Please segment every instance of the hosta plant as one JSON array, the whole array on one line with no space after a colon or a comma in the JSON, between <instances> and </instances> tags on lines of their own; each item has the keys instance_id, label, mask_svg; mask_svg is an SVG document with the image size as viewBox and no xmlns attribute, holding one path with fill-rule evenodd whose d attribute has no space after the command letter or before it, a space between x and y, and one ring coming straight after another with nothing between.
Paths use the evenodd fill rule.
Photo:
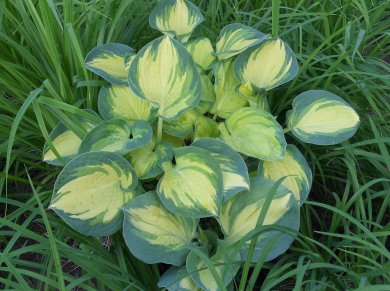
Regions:
<instances>
[{"instance_id":1,"label":"hosta plant","mask_svg":"<svg viewBox=\"0 0 390 291\"><path fill-rule=\"evenodd\" d=\"M312 183L312 175L309 165L297 147L286 142L285 134L289 134L303 142L320 145L331 145L342 142L355 134L360 118L348 103L334 94L321 90L304 91L294 99L283 128L269 109L267 92L292 80L299 70L297 59L289 46L280 38L271 36L239 23L230 24L222 29L215 45L206 37L192 38L192 33L203 20L200 10L187 0L161 0L150 15L150 25L161 32L162 36L147 44L137 52L125 44L111 43L98 46L85 57L86 68L108 81L97 96L98 114L87 110L81 115L71 116L75 126L60 124L54 129L44 150L43 160L48 163L64 167L57 178L50 206L64 221L79 232L92 236L106 236L122 230L126 244L134 256L147 263L163 263L172 265L162 277L159 286L174 290L217 290L231 283L243 261L272 260L287 250L299 229L300 207L309 194ZM82 130L73 130L76 125Z\"/></svg>"}]
</instances>

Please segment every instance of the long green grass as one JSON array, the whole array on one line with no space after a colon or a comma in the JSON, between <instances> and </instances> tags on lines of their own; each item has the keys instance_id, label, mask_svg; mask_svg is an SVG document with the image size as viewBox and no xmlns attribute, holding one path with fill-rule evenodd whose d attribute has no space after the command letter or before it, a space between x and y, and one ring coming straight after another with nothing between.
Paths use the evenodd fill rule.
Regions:
<instances>
[{"instance_id":1,"label":"long green grass","mask_svg":"<svg viewBox=\"0 0 390 291\"><path fill-rule=\"evenodd\" d=\"M343 97L357 110L361 117L361 125L355 137L340 145L325 147L299 144L314 171L314 184L308 200L301 209L301 228L296 240L288 252L271 262L265 263L261 260L254 266L246 264L233 283L233 288L243 290L390 290L390 254L389 250L390 216L390 85L389 48L390 34L389 1L362 0L324 1L287 0L283 1L217 0L211 1L199 0L194 2L203 10L206 20L194 34L208 36L214 41L223 25L237 21L252 26L264 32L278 35L288 42L297 55L300 66L298 78L270 94L271 111L278 116L284 116L294 97L305 90L324 89ZM47 209L54 181L59 169L41 162L42 149L52 128L60 121L72 125L72 114L83 108L96 109L97 91L103 81L87 72L83 64L84 55L96 45L109 42L121 42L138 49L159 34L148 28L148 15L156 1L127 0L109 1L2 0L0 4L0 155L3 171L0 175L0 289L35 290L155 290L158 279L165 267L145 264L133 257L126 248L120 233L110 237L95 239L81 235L62 222L56 215ZM80 130L75 123L73 130Z\"/></svg>"}]
</instances>

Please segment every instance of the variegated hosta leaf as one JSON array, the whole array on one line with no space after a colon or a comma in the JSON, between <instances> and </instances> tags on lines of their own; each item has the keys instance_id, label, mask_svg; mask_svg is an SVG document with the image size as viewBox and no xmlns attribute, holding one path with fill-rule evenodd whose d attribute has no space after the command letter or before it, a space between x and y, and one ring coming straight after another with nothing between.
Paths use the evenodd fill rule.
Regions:
<instances>
[{"instance_id":1,"label":"variegated hosta leaf","mask_svg":"<svg viewBox=\"0 0 390 291\"><path fill-rule=\"evenodd\" d=\"M219 131L217 122L210 118L206 117L202 115L197 120L195 124L194 139L195 140L206 137L211 137L215 138L219 137L220 133Z\"/></svg>"},{"instance_id":2,"label":"variegated hosta leaf","mask_svg":"<svg viewBox=\"0 0 390 291\"><path fill-rule=\"evenodd\" d=\"M234 75L233 68L234 64L233 60L227 60L225 61L217 62L215 66L213 71L215 79L214 87L216 96L216 100L213 106L210 111L211 114L216 114L222 118L227 118L234 112L238 109L248 105L248 101L236 92L235 88L239 83Z\"/></svg>"},{"instance_id":3,"label":"variegated hosta leaf","mask_svg":"<svg viewBox=\"0 0 390 291\"><path fill-rule=\"evenodd\" d=\"M200 115L196 110L190 109L181 115L178 119L172 120L168 120L163 123L163 128L164 132L172 136L181 137L181 138L185 138L191 135L193 132L196 120L198 119Z\"/></svg>"},{"instance_id":4,"label":"variegated hosta leaf","mask_svg":"<svg viewBox=\"0 0 390 291\"><path fill-rule=\"evenodd\" d=\"M239 252L227 251L223 254L221 253L224 247L228 245L223 241L219 241L219 245L217 249L216 254L210 257L209 259L224 283L225 287L233 280L239 269L241 264L240 260L241 260ZM192 250L187 258L186 263L187 272L191 274L192 279L202 290L215 291L220 290L213 274L207 265L204 259L202 258ZM202 251L208 257L207 251L207 247L199 247L198 250Z\"/></svg>"},{"instance_id":5,"label":"variegated hosta leaf","mask_svg":"<svg viewBox=\"0 0 390 291\"><path fill-rule=\"evenodd\" d=\"M265 160L276 160L281 159L284 157L287 144L284 135L282 128L271 114L262 110L250 107L246 107L238 110L231 115L229 117L224 123L219 124L219 128L221 133L222 139L235 150L249 156Z\"/></svg>"},{"instance_id":6,"label":"variegated hosta leaf","mask_svg":"<svg viewBox=\"0 0 390 291\"><path fill-rule=\"evenodd\" d=\"M204 19L198 7L186 0L161 0L157 6L152 11L149 18L149 23L151 27L169 35L177 36L182 42L186 42L193 31Z\"/></svg>"},{"instance_id":7,"label":"variegated hosta leaf","mask_svg":"<svg viewBox=\"0 0 390 291\"><path fill-rule=\"evenodd\" d=\"M258 221L265 202L267 197L270 193L275 182L265 178L259 177L255 177L250 179L250 191L244 191L238 194L226 202L222 207L219 219L222 229L225 235L225 240L232 243L238 241L255 229L259 225ZM282 185L279 185L268 208L262 225L277 225L298 230L300 221L299 210L299 205L290 191ZM257 262L260 256L269 242L276 236L281 236L266 257L267 261L273 259L286 251L294 239L286 232L282 232L279 230L272 230L261 233L258 237L254 254L251 260L253 262ZM246 260L247 253L250 241L250 239L246 244L241 253L243 260Z\"/></svg>"},{"instance_id":8,"label":"variegated hosta leaf","mask_svg":"<svg viewBox=\"0 0 390 291\"><path fill-rule=\"evenodd\" d=\"M173 136L163 133L162 138L162 140L170 144L172 147L177 148L181 147L185 145L184 140L178 137Z\"/></svg>"},{"instance_id":9,"label":"variegated hosta leaf","mask_svg":"<svg viewBox=\"0 0 390 291\"><path fill-rule=\"evenodd\" d=\"M212 55L214 51L213 47L210 40L206 37L201 37L190 41L185 44L186 49L187 49L193 58L194 62L204 70L208 70L211 66L216 58Z\"/></svg>"},{"instance_id":10,"label":"variegated hosta leaf","mask_svg":"<svg viewBox=\"0 0 390 291\"><path fill-rule=\"evenodd\" d=\"M122 44L116 43L110 43L108 44L100 45L89 52L85 60L86 68L113 84L120 85L127 85L127 81L128 71L125 67L125 56L130 55L134 53L134 49Z\"/></svg>"},{"instance_id":11,"label":"variegated hosta leaf","mask_svg":"<svg viewBox=\"0 0 390 291\"><path fill-rule=\"evenodd\" d=\"M201 114L204 114L208 112L215 102L216 98L213 84L207 75L201 74L200 74L202 85L202 94L200 102L196 108Z\"/></svg>"},{"instance_id":12,"label":"variegated hosta leaf","mask_svg":"<svg viewBox=\"0 0 390 291\"><path fill-rule=\"evenodd\" d=\"M202 290L193 282L185 267L177 268L179 267L172 266L162 275L158 283L158 288L165 288L169 291L198 291Z\"/></svg>"},{"instance_id":13,"label":"variegated hosta leaf","mask_svg":"<svg viewBox=\"0 0 390 291\"><path fill-rule=\"evenodd\" d=\"M82 141L80 137L76 135L73 131L67 128L63 123L59 123L52 131L49 136L51 140L53 145L57 151L62 157L65 162L68 162L76 156L79 150L80 145ZM47 144L45 144L43 152L43 160L49 164L53 165L62 166L62 162L57 157ZM82 117L75 115L86 132L90 131L100 123L92 120ZM93 114L95 114L92 110Z\"/></svg>"},{"instance_id":14,"label":"variegated hosta leaf","mask_svg":"<svg viewBox=\"0 0 390 291\"><path fill-rule=\"evenodd\" d=\"M287 177L283 180L282 184L294 194L296 200L302 204L306 199L310 191L312 183L312 172L305 158L295 145L287 145L286 154L283 159L275 161L260 161L258 169L258 175L276 181L283 177Z\"/></svg>"},{"instance_id":15,"label":"variegated hosta leaf","mask_svg":"<svg viewBox=\"0 0 390 291\"><path fill-rule=\"evenodd\" d=\"M242 157L235 151L221 140L210 138L203 138L194 142L192 145L209 151L211 155L215 158L219 165L222 171L223 179L224 201L226 201L239 192L245 190L249 190L249 180L248 169Z\"/></svg>"},{"instance_id":16,"label":"variegated hosta leaf","mask_svg":"<svg viewBox=\"0 0 390 291\"><path fill-rule=\"evenodd\" d=\"M167 36L154 40L139 51L130 66L128 78L129 84L132 90L139 96L150 101L156 107L158 107L158 115L164 119L174 119L178 117L185 111L198 105L202 92L202 87L198 71L188 51L177 41Z\"/></svg>"},{"instance_id":17,"label":"variegated hosta leaf","mask_svg":"<svg viewBox=\"0 0 390 291\"><path fill-rule=\"evenodd\" d=\"M295 77L299 69L296 58L290 47L279 38L273 38L264 41L258 45L249 49L238 56L235 63L234 71L235 75L240 83L250 82L253 86L262 91L267 91L291 80Z\"/></svg>"},{"instance_id":18,"label":"variegated hosta leaf","mask_svg":"<svg viewBox=\"0 0 390 291\"><path fill-rule=\"evenodd\" d=\"M230 58L240 53L248 48L260 43L269 36L262 33L251 27L238 23L234 23L226 26L222 29L216 43L216 51L215 55L221 60Z\"/></svg>"},{"instance_id":19,"label":"variegated hosta leaf","mask_svg":"<svg viewBox=\"0 0 390 291\"><path fill-rule=\"evenodd\" d=\"M211 154L205 150L191 146L179 148L174 149L174 164L168 163L163 164L165 174L161 179L157 187L158 194L161 200L168 210L178 215L186 217L195 217L200 218L205 217L216 216L218 213L223 194L222 174L219 166L217 162Z\"/></svg>"},{"instance_id":20,"label":"variegated hosta leaf","mask_svg":"<svg viewBox=\"0 0 390 291\"><path fill-rule=\"evenodd\" d=\"M137 178L130 164L123 158L115 153L105 152L93 152L91 153L81 154L67 164L58 176L55 184L51 203L49 208L54 210L65 222L78 231L84 234L92 236L100 236L109 235L114 233L121 228L123 216L121 209L122 206L134 197L135 191L137 184Z\"/></svg>"},{"instance_id":21,"label":"variegated hosta leaf","mask_svg":"<svg viewBox=\"0 0 390 291\"><path fill-rule=\"evenodd\" d=\"M192 240L198 236L196 231L199 220L195 218L185 218L174 214L168 211L160 202L155 192L148 192L131 200L123 209L124 215L123 233L126 244L134 256L145 262L150 264L157 263L165 263L179 266L183 264L193 244Z\"/></svg>"},{"instance_id":22,"label":"variegated hosta leaf","mask_svg":"<svg viewBox=\"0 0 390 291\"><path fill-rule=\"evenodd\" d=\"M162 142L156 145L155 141L153 138L149 143L149 144L134 150L130 152L127 156L131 163L139 179L148 179L156 177L163 173L162 164L164 162L170 162L173 157L173 149L170 143L166 142Z\"/></svg>"},{"instance_id":23,"label":"variegated hosta leaf","mask_svg":"<svg viewBox=\"0 0 390 291\"><path fill-rule=\"evenodd\" d=\"M293 108L289 113L288 118L288 126L296 137L307 143L322 145L331 145L343 142L353 136L357 130L360 122L360 118L353 108L344 100L336 95L326 91L320 90L311 90L300 94L294 100L292 104Z\"/></svg>"},{"instance_id":24,"label":"variegated hosta leaf","mask_svg":"<svg viewBox=\"0 0 390 291\"><path fill-rule=\"evenodd\" d=\"M115 118L120 118L132 123L138 120L144 120L151 121L155 117L154 110L153 106L146 100L141 98L134 94L132 90L127 86L109 85L101 88L99 93L98 102L98 107L100 115L105 119L108 120Z\"/></svg>"},{"instance_id":25,"label":"variegated hosta leaf","mask_svg":"<svg viewBox=\"0 0 390 291\"><path fill-rule=\"evenodd\" d=\"M88 133L83 140L80 146L79 152L82 153L96 151L103 151L114 152L123 155L131 151L132 150L145 145L149 143L153 135L152 129L149 123L143 120L139 120L131 125L122 119L113 119L102 123Z\"/></svg>"}]
</instances>

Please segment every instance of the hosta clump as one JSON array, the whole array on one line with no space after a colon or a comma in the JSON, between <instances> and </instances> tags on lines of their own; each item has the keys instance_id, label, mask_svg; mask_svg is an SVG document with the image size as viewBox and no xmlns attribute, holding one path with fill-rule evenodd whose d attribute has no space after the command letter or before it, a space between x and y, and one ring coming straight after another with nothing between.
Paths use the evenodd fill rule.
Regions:
<instances>
[{"instance_id":1,"label":"hosta clump","mask_svg":"<svg viewBox=\"0 0 390 291\"><path fill-rule=\"evenodd\" d=\"M147 263L164 263L173 265L162 277L159 285L170 290L197 289L216 290L232 281L239 269L242 261L249 259L254 262L264 255L266 260L272 260L287 250L299 228L299 209L309 193L312 183L312 173L304 157L297 147L286 142L285 133L291 134L302 142L321 145L332 145L350 138L357 130L360 118L347 102L332 93L320 90L306 91L296 97L287 116L284 130L269 110L266 92L293 79L298 71L298 63L292 50L282 39L265 34L242 24L230 24L222 29L215 45L207 37L191 38L192 31L204 20L198 8L186 0L161 0L150 16L150 25L164 34L137 51L125 45L113 43L98 46L86 56L86 67L109 82L100 91L97 102L99 114L87 110L71 117L82 130L76 133L73 128L61 123L54 129L44 150L44 160L50 164L65 166L57 178L50 207L72 227L85 234L93 236L110 235L122 229L125 242L133 255ZM258 169L249 175L247 161L257 161ZM252 256L248 250L252 237L257 237Z\"/></svg>"}]
</instances>

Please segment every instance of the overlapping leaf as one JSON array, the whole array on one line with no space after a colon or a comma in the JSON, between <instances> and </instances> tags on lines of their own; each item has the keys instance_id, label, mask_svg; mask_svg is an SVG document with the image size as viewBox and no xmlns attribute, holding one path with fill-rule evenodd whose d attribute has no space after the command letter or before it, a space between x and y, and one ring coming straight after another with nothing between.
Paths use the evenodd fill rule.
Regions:
<instances>
[{"instance_id":1,"label":"overlapping leaf","mask_svg":"<svg viewBox=\"0 0 390 291\"><path fill-rule=\"evenodd\" d=\"M58 177L55 184L52 199L49 208L54 210L65 222L78 231L84 234L94 236L101 236L113 234L121 227L123 216L121 209L122 206L134 197L134 193L137 185L137 178L130 164L123 158L116 154L108 152L93 152L80 155L68 163L61 172Z\"/></svg>"},{"instance_id":2,"label":"overlapping leaf","mask_svg":"<svg viewBox=\"0 0 390 291\"><path fill-rule=\"evenodd\" d=\"M186 218L175 215L167 210L160 202L155 192L148 192L130 201L123 209L125 217L123 227L123 232L126 244L134 256L147 263L159 263L161 262L179 266L183 264L193 244L192 240L197 237L197 231L198 219L194 218Z\"/></svg>"}]
</instances>

